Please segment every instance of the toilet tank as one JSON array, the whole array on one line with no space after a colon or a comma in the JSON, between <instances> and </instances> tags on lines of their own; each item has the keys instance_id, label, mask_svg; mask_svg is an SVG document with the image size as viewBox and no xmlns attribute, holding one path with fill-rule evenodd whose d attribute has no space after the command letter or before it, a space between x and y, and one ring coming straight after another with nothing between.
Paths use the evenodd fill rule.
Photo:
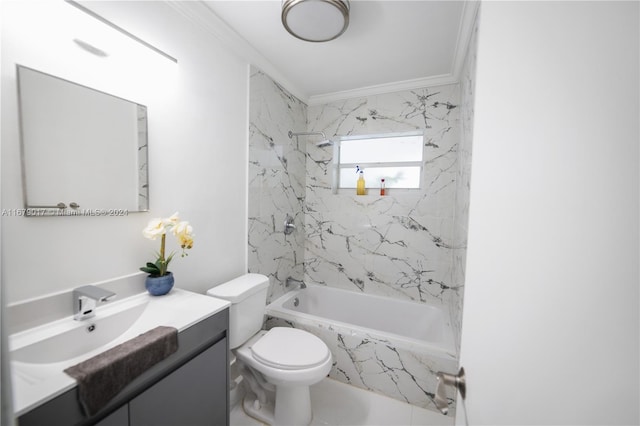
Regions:
<instances>
[{"instance_id":1,"label":"toilet tank","mask_svg":"<svg viewBox=\"0 0 640 426\"><path fill-rule=\"evenodd\" d=\"M211 296L229 301L231 305L229 309L229 343L231 350L241 345L245 342L262 328L264 314L269 284L269 278L260 274L249 273L219 285L208 290L207 294Z\"/></svg>"}]
</instances>

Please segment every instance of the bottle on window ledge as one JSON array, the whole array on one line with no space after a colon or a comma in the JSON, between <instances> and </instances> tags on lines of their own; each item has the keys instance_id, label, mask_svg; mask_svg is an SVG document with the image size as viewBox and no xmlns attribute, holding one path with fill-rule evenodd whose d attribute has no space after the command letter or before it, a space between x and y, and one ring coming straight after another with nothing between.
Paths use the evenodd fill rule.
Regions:
<instances>
[{"instance_id":1,"label":"bottle on window ledge","mask_svg":"<svg viewBox=\"0 0 640 426\"><path fill-rule=\"evenodd\" d=\"M358 174L357 187L356 194L359 195L365 195L365 182L364 177L363 170L358 167L360 166L357 166L357 170L356 171Z\"/></svg>"},{"instance_id":2,"label":"bottle on window ledge","mask_svg":"<svg viewBox=\"0 0 640 426\"><path fill-rule=\"evenodd\" d=\"M384 196L386 195L385 180L384 178L381 179L380 188L380 196Z\"/></svg>"}]
</instances>

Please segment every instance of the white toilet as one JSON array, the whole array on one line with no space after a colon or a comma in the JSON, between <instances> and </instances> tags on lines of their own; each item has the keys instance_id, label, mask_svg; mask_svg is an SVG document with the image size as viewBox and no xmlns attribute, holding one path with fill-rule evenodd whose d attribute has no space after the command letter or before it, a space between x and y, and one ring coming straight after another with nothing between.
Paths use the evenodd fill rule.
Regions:
<instances>
[{"instance_id":1,"label":"white toilet","mask_svg":"<svg viewBox=\"0 0 640 426\"><path fill-rule=\"evenodd\" d=\"M229 344L240 362L242 375L252 391L250 396L245 397L244 407L248 414L264 422L274 425L308 425L312 419L309 386L320 381L329 373L332 363L331 353L325 343L317 337L303 330L285 327L277 327L267 331L261 330L266 303L269 281L268 277L258 274L247 274L208 290L207 295L230 301L229 321Z\"/></svg>"}]
</instances>

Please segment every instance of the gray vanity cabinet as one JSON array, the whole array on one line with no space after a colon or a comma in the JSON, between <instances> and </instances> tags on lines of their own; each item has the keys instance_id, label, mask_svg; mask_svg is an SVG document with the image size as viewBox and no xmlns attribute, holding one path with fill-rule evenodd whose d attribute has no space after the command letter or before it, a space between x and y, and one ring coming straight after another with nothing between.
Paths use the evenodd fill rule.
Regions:
<instances>
[{"instance_id":1,"label":"gray vanity cabinet","mask_svg":"<svg viewBox=\"0 0 640 426\"><path fill-rule=\"evenodd\" d=\"M165 425L178 426L223 426L229 424L229 408L228 391L229 387L228 358L228 308L193 325L178 334L178 351L146 371L127 386L95 416L88 418L83 415L75 388L18 417L18 426L160 426Z\"/></svg>"},{"instance_id":2,"label":"gray vanity cabinet","mask_svg":"<svg viewBox=\"0 0 640 426\"><path fill-rule=\"evenodd\" d=\"M129 425L129 408L128 404L121 407L117 410L96 424L95 426L125 426Z\"/></svg>"},{"instance_id":3,"label":"gray vanity cabinet","mask_svg":"<svg viewBox=\"0 0 640 426\"><path fill-rule=\"evenodd\" d=\"M217 344L193 359L132 400L126 405L117 410L95 425L98 426L174 426L227 425L227 419L226 368L224 364L227 358L226 349L226 344Z\"/></svg>"},{"instance_id":4,"label":"gray vanity cabinet","mask_svg":"<svg viewBox=\"0 0 640 426\"><path fill-rule=\"evenodd\" d=\"M226 345L216 344L177 370L137 397L129 402L129 426L222 425L227 425L227 391L225 378L226 374L226 368L225 364L227 358Z\"/></svg>"}]
</instances>

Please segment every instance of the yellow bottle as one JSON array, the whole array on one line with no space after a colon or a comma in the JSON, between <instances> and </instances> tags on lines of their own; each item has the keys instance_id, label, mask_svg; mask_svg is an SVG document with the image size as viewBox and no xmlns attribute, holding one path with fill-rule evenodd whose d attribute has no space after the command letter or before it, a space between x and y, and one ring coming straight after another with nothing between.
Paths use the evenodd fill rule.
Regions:
<instances>
[{"instance_id":1,"label":"yellow bottle","mask_svg":"<svg viewBox=\"0 0 640 426\"><path fill-rule=\"evenodd\" d=\"M357 182L357 192L356 190L357 195L365 195L365 182L363 172L361 169L359 172L359 176Z\"/></svg>"}]
</instances>

